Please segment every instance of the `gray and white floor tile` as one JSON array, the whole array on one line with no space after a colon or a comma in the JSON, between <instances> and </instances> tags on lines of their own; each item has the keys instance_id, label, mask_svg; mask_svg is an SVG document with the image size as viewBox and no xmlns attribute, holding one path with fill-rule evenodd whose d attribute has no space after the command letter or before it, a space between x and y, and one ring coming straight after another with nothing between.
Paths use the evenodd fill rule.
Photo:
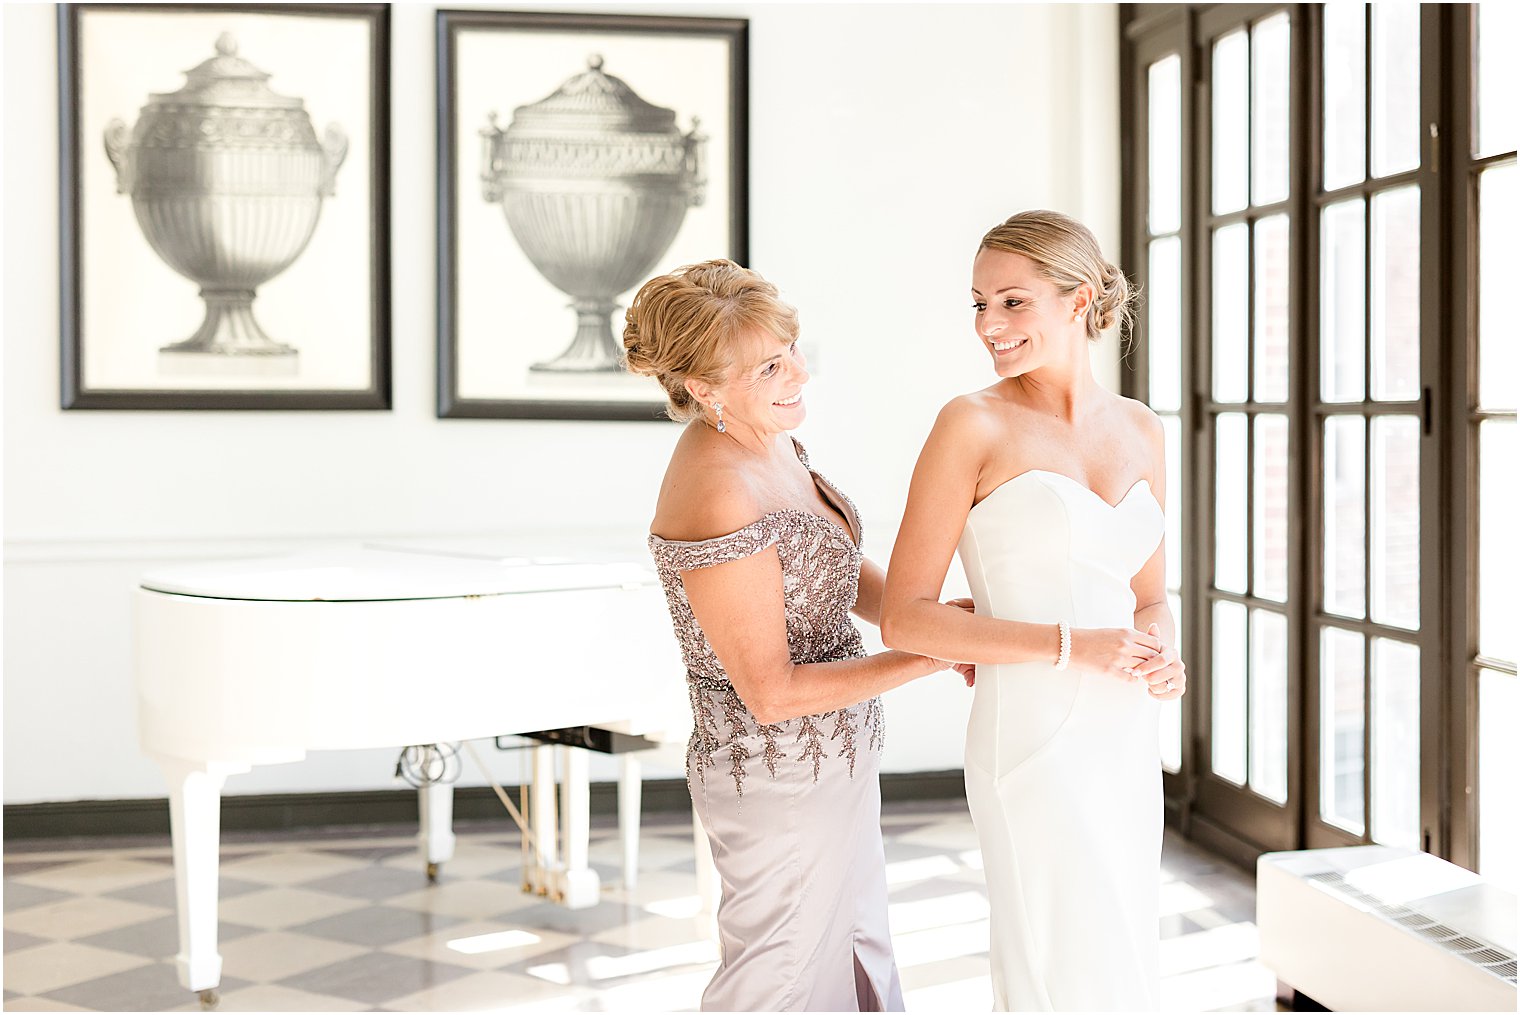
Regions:
<instances>
[{"instance_id":1,"label":"gray and white floor tile","mask_svg":"<svg viewBox=\"0 0 1520 1015\"><path fill-rule=\"evenodd\" d=\"M690 824L672 815L650 814L643 830L640 882L631 892L620 884L621 845L610 821L596 822L589 858L604 880L602 903L573 912L521 891L521 842L500 823L460 824L456 856L430 884L417 857L414 828L229 837L222 851L219 940L224 962L219 1004L223 1011L594 1011L695 1009L718 958L708 921L698 913ZM12 843L4 859L4 1009L8 1011L195 1011L200 1004L176 979L177 924L169 845L101 842ZM991 1002L987 962L988 905L974 830L962 804L889 802L884 808L890 919L909 1010L987 1010ZM1254 886L1248 874L1168 833L1160 882L1164 1006L1176 1010L1275 1010L1273 977L1255 960Z\"/></svg>"}]
</instances>

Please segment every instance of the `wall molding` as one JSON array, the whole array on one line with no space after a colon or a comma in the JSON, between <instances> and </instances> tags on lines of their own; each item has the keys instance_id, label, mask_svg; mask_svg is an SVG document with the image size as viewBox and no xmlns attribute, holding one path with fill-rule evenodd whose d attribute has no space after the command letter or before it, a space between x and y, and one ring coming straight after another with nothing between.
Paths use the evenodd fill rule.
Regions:
<instances>
[{"instance_id":1,"label":"wall molding","mask_svg":"<svg viewBox=\"0 0 1520 1015\"><path fill-rule=\"evenodd\" d=\"M222 799L221 824L223 832L271 832L381 825L413 825L418 821L417 792L410 790L364 791L227 796ZM12 804L4 807L4 841L9 844L31 840L169 835L169 811L167 797ZM933 772L883 773L880 778L883 801L964 801L963 773L958 769ZM510 820L490 787L469 786L455 789L454 812L455 820ZM645 780L642 806L644 813L684 813L691 807L686 782L681 779ZM592 815L615 815L617 783L608 781L591 783ZM504 786L515 802L517 786Z\"/></svg>"},{"instance_id":2,"label":"wall molding","mask_svg":"<svg viewBox=\"0 0 1520 1015\"><path fill-rule=\"evenodd\" d=\"M1253 843L1206 816L1193 812L1189 830L1186 837L1211 852L1235 864L1248 873L1255 875L1258 857L1268 851L1257 844Z\"/></svg>"}]
</instances>

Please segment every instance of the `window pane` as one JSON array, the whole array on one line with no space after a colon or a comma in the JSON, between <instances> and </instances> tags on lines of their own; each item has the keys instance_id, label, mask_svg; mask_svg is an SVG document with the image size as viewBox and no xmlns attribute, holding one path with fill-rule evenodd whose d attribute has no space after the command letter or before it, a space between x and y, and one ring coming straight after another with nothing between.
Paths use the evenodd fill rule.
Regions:
<instances>
[{"instance_id":1,"label":"window pane","mask_svg":"<svg viewBox=\"0 0 1520 1015\"><path fill-rule=\"evenodd\" d=\"M1321 398L1328 402L1356 401L1362 399L1364 391L1366 266L1364 237L1366 205L1359 199L1329 205L1323 210L1321 242Z\"/></svg>"},{"instance_id":2,"label":"window pane","mask_svg":"<svg viewBox=\"0 0 1520 1015\"><path fill-rule=\"evenodd\" d=\"M1148 108L1149 182L1148 216L1149 228L1152 235L1178 231L1181 221L1181 101L1180 56L1173 54L1151 65L1148 74Z\"/></svg>"},{"instance_id":3,"label":"window pane","mask_svg":"<svg viewBox=\"0 0 1520 1015\"><path fill-rule=\"evenodd\" d=\"M1516 223L1520 221L1520 204L1517 200L1517 170L1515 162L1484 171L1480 176L1479 247L1479 397L1482 407L1517 409L1517 392L1520 388L1520 342L1516 335L1511 289L1520 270L1520 245L1517 241Z\"/></svg>"},{"instance_id":4,"label":"window pane","mask_svg":"<svg viewBox=\"0 0 1520 1015\"><path fill-rule=\"evenodd\" d=\"M1289 17L1285 12L1266 19L1256 26L1252 35L1252 108L1252 201L1259 205L1285 200L1288 194L1289 120Z\"/></svg>"},{"instance_id":5,"label":"window pane","mask_svg":"<svg viewBox=\"0 0 1520 1015\"><path fill-rule=\"evenodd\" d=\"M1182 582L1182 549L1183 543L1181 521L1184 492L1182 488L1182 427L1180 417L1164 414L1161 418L1164 433L1166 480L1166 588L1180 590Z\"/></svg>"},{"instance_id":6,"label":"window pane","mask_svg":"<svg viewBox=\"0 0 1520 1015\"><path fill-rule=\"evenodd\" d=\"M1492 670L1482 670L1479 677L1478 785L1479 845L1478 871L1512 892L1520 891L1520 752L1515 730L1520 729L1520 687L1515 676Z\"/></svg>"},{"instance_id":7,"label":"window pane","mask_svg":"<svg viewBox=\"0 0 1520 1015\"><path fill-rule=\"evenodd\" d=\"M1247 417L1240 413L1223 413L1216 420L1215 587L1241 594L1247 591L1246 489L1247 485Z\"/></svg>"},{"instance_id":8,"label":"window pane","mask_svg":"<svg viewBox=\"0 0 1520 1015\"><path fill-rule=\"evenodd\" d=\"M1520 486L1516 478L1520 452L1516 439L1516 423L1512 420L1486 420L1479 425L1479 520L1478 548L1479 576L1479 650L1481 655L1514 663L1517 657L1516 625L1520 617L1520 582L1516 577L1517 545L1514 513Z\"/></svg>"},{"instance_id":9,"label":"window pane","mask_svg":"<svg viewBox=\"0 0 1520 1015\"><path fill-rule=\"evenodd\" d=\"M1362 834L1365 818L1363 787L1364 755L1364 640L1359 634L1333 628L1324 628L1321 637L1320 726L1320 812L1323 819L1357 834Z\"/></svg>"},{"instance_id":10,"label":"window pane","mask_svg":"<svg viewBox=\"0 0 1520 1015\"><path fill-rule=\"evenodd\" d=\"M1180 772L1182 765L1182 698L1160 702L1160 749L1163 768L1172 773ZM1183 643L1182 620L1182 606L1180 596L1168 592L1168 600L1175 623L1177 647Z\"/></svg>"},{"instance_id":11,"label":"window pane","mask_svg":"<svg viewBox=\"0 0 1520 1015\"><path fill-rule=\"evenodd\" d=\"M1269 402L1286 402L1288 395L1289 338L1288 334L1289 254L1288 219L1286 215L1276 215L1257 221L1254 231L1255 252L1254 271L1254 400Z\"/></svg>"},{"instance_id":12,"label":"window pane","mask_svg":"<svg viewBox=\"0 0 1520 1015\"><path fill-rule=\"evenodd\" d=\"M1324 94L1324 147L1323 188L1329 191L1363 180L1365 171L1365 71L1366 65L1365 6L1352 3L1334 3L1323 5L1324 50L1323 57Z\"/></svg>"},{"instance_id":13,"label":"window pane","mask_svg":"<svg viewBox=\"0 0 1520 1015\"><path fill-rule=\"evenodd\" d=\"M1371 365L1373 398L1387 400L1411 400L1419 397L1419 270L1419 192L1413 185L1379 193L1372 199L1371 332L1373 361Z\"/></svg>"},{"instance_id":14,"label":"window pane","mask_svg":"<svg viewBox=\"0 0 1520 1015\"><path fill-rule=\"evenodd\" d=\"M1359 417L1332 417L1326 421L1324 439L1324 541L1323 556L1325 610L1351 617L1363 617L1365 605L1365 421Z\"/></svg>"},{"instance_id":15,"label":"window pane","mask_svg":"<svg viewBox=\"0 0 1520 1015\"><path fill-rule=\"evenodd\" d=\"M1375 621L1413 630L1419 628L1420 527L1419 420L1413 416L1383 416L1372 420L1372 590L1371 617Z\"/></svg>"},{"instance_id":16,"label":"window pane","mask_svg":"<svg viewBox=\"0 0 1520 1015\"><path fill-rule=\"evenodd\" d=\"M1476 153L1480 156L1515 150L1517 143L1517 120L1515 113L1515 96L1520 93L1520 75L1516 74L1515 41L1520 32L1520 20L1515 4L1481 3L1474 5L1477 21L1476 103L1477 107Z\"/></svg>"},{"instance_id":17,"label":"window pane","mask_svg":"<svg viewBox=\"0 0 1520 1015\"><path fill-rule=\"evenodd\" d=\"M1419 3L1385 1L1371 5L1373 37L1373 174L1380 177L1415 168L1420 163L1419 80L1420 61L1419 24Z\"/></svg>"},{"instance_id":18,"label":"window pane","mask_svg":"<svg viewBox=\"0 0 1520 1015\"><path fill-rule=\"evenodd\" d=\"M1248 62L1247 39L1245 31L1235 31L1215 42L1213 53L1212 130L1213 134L1213 209L1216 214L1243 209L1247 203L1248 96Z\"/></svg>"},{"instance_id":19,"label":"window pane","mask_svg":"<svg viewBox=\"0 0 1520 1015\"><path fill-rule=\"evenodd\" d=\"M1147 297L1147 333L1150 395L1149 404L1158 411L1179 411L1181 406L1181 239L1174 236L1152 241L1150 248Z\"/></svg>"},{"instance_id":20,"label":"window pane","mask_svg":"<svg viewBox=\"0 0 1520 1015\"><path fill-rule=\"evenodd\" d=\"M1253 591L1256 596L1282 602L1286 600L1287 583L1288 507L1289 466L1288 461L1288 422L1286 416L1275 414L1262 414L1255 417L1253 500Z\"/></svg>"},{"instance_id":21,"label":"window pane","mask_svg":"<svg viewBox=\"0 0 1520 1015\"><path fill-rule=\"evenodd\" d=\"M1248 256L1249 228L1244 222L1221 227L1214 235L1213 278L1213 391L1215 400L1223 402L1241 402L1247 398L1248 310Z\"/></svg>"},{"instance_id":22,"label":"window pane","mask_svg":"<svg viewBox=\"0 0 1520 1015\"><path fill-rule=\"evenodd\" d=\"M1285 802L1287 797L1287 625L1284 615L1264 610L1251 610L1250 787L1258 793L1279 803Z\"/></svg>"},{"instance_id":23,"label":"window pane","mask_svg":"<svg viewBox=\"0 0 1520 1015\"><path fill-rule=\"evenodd\" d=\"M1412 644L1374 637L1372 644L1372 692L1373 696L1372 755L1372 838L1381 843L1420 849L1420 824L1419 649Z\"/></svg>"},{"instance_id":24,"label":"window pane","mask_svg":"<svg viewBox=\"0 0 1520 1015\"><path fill-rule=\"evenodd\" d=\"M1212 726L1211 769L1223 778L1238 785L1245 785L1247 777L1246 756L1246 608L1238 603L1216 602L1214 606L1213 661L1211 676Z\"/></svg>"}]
</instances>

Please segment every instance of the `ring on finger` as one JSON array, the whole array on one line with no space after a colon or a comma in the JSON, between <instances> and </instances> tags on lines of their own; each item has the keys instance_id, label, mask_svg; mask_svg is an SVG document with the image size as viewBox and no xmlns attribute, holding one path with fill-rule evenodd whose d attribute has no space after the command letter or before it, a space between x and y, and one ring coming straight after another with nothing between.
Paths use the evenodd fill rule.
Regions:
<instances>
[{"instance_id":1,"label":"ring on finger","mask_svg":"<svg viewBox=\"0 0 1520 1015\"><path fill-rule=\"evenodd\" d=\"M1165 690L1169 691L1174 689L1174 684L1173 680L1169 678L1165 682L1164 686Z\"/></svg>"}]
</instances>

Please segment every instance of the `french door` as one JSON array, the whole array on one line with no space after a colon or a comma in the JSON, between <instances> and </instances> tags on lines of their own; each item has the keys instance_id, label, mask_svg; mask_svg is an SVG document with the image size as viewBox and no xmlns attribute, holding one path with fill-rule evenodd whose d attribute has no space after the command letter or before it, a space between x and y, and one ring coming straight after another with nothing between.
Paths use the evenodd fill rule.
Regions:
<instances>
[{"instance_id":1,"label":"french door","mask_svg":"<svg viewBox=\"0 0 1520 1015\"><path fill-rule=\"evenodd\" d=\"M1494 57L1514 29L1485 7L1384 3L1372 5L1132 5L1125 10L1126 262L1148 296L1127 388L1160 414L1168 440L1168 574L1192 688L1164 728L1162 753L1173 810L1190 833L1244 859L1262 850L1376 841L1434 850L1473 865L1480 841L1516 847L1512 767L1501 759L1517 716L1512 628L1492 619L1516 603L1508 570L1493 563L1514 540L1493 518L1514 499L1516 470L1496 464L1515 451L1515 337L1482 294L1515 269L1514 228L1491 225L1514 207L1514 138L1491 96L1514 93L1513 62ZM1477 795L1493 813L1478 821Z\"/></svg>"}]
</instances>

